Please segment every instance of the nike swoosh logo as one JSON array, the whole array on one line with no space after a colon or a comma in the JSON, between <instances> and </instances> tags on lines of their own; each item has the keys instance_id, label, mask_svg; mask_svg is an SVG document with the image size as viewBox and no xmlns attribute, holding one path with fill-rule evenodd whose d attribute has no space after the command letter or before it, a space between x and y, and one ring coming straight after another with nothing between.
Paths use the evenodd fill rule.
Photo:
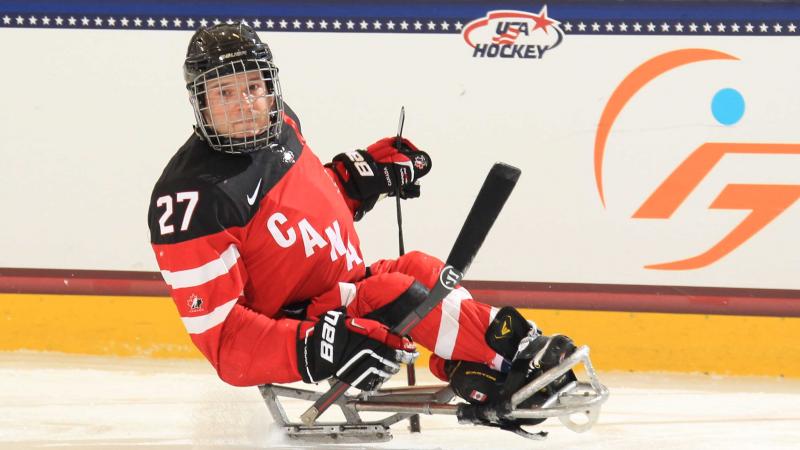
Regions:
<instances>
[{"instance_id":1,"label":"nike swoosh logo","mask_svg":"<svg viewBox=\"0 0 800 450\"><path fill-rule=\"evenodd\" d=\"M252 195L252 196L248 195L247 197L247 201L250 206L253 206L255 202L257 196L260 189L261 182L263 178L260 178L255 190Z\"/></svg>"},{"instance_id":2,"label":"nike swoosh logo","mask_svg":"<svg viewBox=\"0 0 800 450\"><path fill-rule=\"evenodd\" d=\"M407 180L407 183L410 183L414 181L414 170L413 163L410 161L407 161L403 162L395 162L396 165L403 166L407 166L408 168L408 172L410 176L410 180ZM400 181L404 181L406 180L402 180Z\"/></svg>"}]
</instances>

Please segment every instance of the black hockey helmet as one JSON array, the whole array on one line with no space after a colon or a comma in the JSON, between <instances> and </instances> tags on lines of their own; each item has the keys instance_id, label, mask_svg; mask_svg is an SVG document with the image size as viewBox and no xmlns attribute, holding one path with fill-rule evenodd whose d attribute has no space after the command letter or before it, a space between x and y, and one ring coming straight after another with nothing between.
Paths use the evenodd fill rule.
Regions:
<instances>
[{"instance_id":1,"label":"black hockey helmet","mask_svg":"<svg viewBox=\"0 0 800 450\"><path fill-rule=\"evenodd\" d=\"M196 130L213 149L228 153L246 153L261 149L277 139L282 126L283 104L277 68L273 62L272 54L267 44L262 42L256 32L244 23L224 23L208 28L200 27L191 38L183 68L186 86L190 94L197 122ZM215 124L209 110L208 97L209 81L223 77L235 76L245 76L254 72L258 74L267 89L258 97L246 96L239 106L243 115L250 115L245 119L240 120L253 124L246 136L226 134L217 129L219 124ZM269 123L264 127L253 115L252 109L244 113L259 98L269 99L270 107L268 113Z\"/></svg>"}]
</instances>

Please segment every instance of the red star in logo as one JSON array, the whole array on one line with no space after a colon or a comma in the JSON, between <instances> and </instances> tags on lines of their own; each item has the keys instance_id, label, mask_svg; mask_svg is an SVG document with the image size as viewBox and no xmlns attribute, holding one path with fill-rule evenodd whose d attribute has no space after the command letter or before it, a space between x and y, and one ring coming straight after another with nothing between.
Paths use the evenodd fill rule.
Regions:
<instances>
[{"instance_id":1,"label":"red star in logo","mask_svg":"<svg viewBox=\"0 0 800 450\"><path fill-rule=\"evenodd\" d=\"M552 26L558 22L547 17L547 7L545 4L540 11L539 15L533 14L532 20L536 23L532 31L532 32L538 29L542 28L547 35L548 32L547 27Z\"/></svg>"}]
</instances>

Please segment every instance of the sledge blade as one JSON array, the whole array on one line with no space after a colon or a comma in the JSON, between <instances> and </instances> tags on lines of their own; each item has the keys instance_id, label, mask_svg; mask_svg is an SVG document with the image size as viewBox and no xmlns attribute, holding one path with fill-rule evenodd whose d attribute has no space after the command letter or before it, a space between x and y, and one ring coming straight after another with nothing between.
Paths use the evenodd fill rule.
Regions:
<instances>
[{"instance_id":1,"label":"sledge blade","mask_svg":"<svg viewBox=\"0 0 800 450\"><path fill-rule=\"evenodd\" d=\"M548 432L544 431L540 431L535 433L529 432L523 429L519 425L514 427L506 428L501 428L507 431L510 431L517 435L527 439L534 440L544 440L548 436Z\"/></svg>"},{"instance_id":2,"label":"sledge blade","mask_svg":"<svg viewBox=\"0 0 800 450\"><path fill-rule=\"evenodd\" d=\"M296 425L282 427L285 434L289 439L303 443L316 444L363 443L367 443L386 442L392 439L391 431L389 426L380 424L331 424L301 425Z\"/></svg>"}]
</instances>

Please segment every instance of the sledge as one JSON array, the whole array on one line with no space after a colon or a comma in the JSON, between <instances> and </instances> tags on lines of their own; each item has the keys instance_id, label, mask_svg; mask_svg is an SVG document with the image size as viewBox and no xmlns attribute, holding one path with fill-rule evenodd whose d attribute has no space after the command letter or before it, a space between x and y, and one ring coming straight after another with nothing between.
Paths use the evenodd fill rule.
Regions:
<instances>
[{"instance_id":1,"label":"sledge","mask_svg":"<svg viewBox=\"0 0 800 450\"><path fill-rule=\"evenodd\" d=\"M281 402L281 397L316 402L325 392L268 383L258 387L274 421L290 440L303 444L368 443L385 442L392 439L391 426L415 415L454 415L458 423L492 427L512 432L524 438L536 440L544 439L547 435L545 431L531 432L524 429L519 420L558 418L565 427L575 432L586 432L598 421L601 405L608 399L609 391L599 380L589 357L589 347L584 345L578 348L559 364L520 388L506 403L490 406L469 404L458 398L448 385L417 386L386 388L371 392L347 392L333 402L342 412L345 420L333 422L314 420L311 424L291 420ZM572 381L548 397L538 407L520 408L520 404L578 365L583 365L585 380ZM363 412L388 413L384 418L367 420L361 417Z\"/></svg>"}]
</instances>

